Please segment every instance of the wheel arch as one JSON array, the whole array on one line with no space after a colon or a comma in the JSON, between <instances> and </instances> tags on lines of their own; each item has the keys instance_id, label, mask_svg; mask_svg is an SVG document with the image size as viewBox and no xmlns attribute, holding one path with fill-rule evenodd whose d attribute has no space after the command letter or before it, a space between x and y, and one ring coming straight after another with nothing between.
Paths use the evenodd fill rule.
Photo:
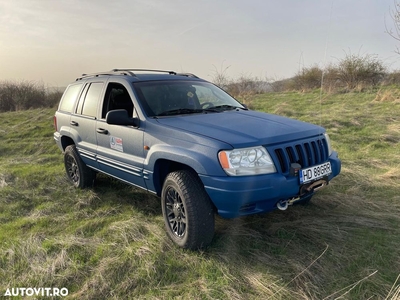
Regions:
<instances>
[{"instance_id":1,"label":"wheel arch","mask_svg":"<svg viewBox=\"0 0 400 300\"><path fill-rule=\"evenodd\" d=\"M196 175L200 183L204 186L204 185L195 169L187 165L176 161L165 159L158 159L154 165L153 182L156 193L160 198L162 189L165 179L169 173L180 170L188 170L192 172L192 173ZM217 211L217 209L210 197L211 203L215 212Z\"/></svg>"},{"instance_id":2,"label":"wheel arch","mask_svg":"<svg viewBox=\"0 0 400 300\"><path fill-rule=\"evenodd\" d=\"M161 190L165 177L171 172L178 170L186 170L184 169L192 170L198 177L198 174L210 174L217 175L224 171L216 164L217 156L217 152L213 148L195 145L191 147L184 147L181 145L174 145L158 144L150 147L150 150L147 154L144 163L144 169L147 170L153 174L152 183L154 187L154 191L159 195L161 195Z\"/></svg>"},{"instance_id":3,"label":"wheel arch","mask_svg":"<svg viewBox=\"0 0 400 300\"><path fill-rule=\"evenodd\" d=\"M197 174L197 172L191 167L185 164L179 162L166 159L159 159L155 162L154 167L153 180L155 189L158 196L161 196L161 194L163 183L165 179L168 174L174 171L181 170L190 170L194 173Z\"/></svg>"},{"instance_id":4,"label":"wheel arch","mask_svg":"<svg viewBox=\"0 0 400 300\"><path fill-rule=\"evenodd\" d=\"M75 143L72 138L71 138L67 136L62 136L61 139L61 145L63 149L64 152L67 146L68 147L70 145L74 145Z\"/></svg>"}]
</instances>

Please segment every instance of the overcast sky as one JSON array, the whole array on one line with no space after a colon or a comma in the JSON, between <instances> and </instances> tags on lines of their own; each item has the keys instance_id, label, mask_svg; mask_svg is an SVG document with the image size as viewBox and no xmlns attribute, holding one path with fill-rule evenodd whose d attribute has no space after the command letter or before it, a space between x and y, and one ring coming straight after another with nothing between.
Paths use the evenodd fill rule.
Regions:
<instances>
[{"instance_id":1,"label":"overcast sky","mask_svg":"<svg viewBox=\"0 0 400 300\"><path fill-rule=\"evenodd\" d=\"M385 33L385 17L388 27L394 27L389 12L394 9L394 0L193 0L0 0L0 80L36 80L52 86L65 86L81 74L120 68L154 68L190 72L211 81L215 71L227 70L227 75L234 78L243 75L272 79L281 79L293 76L302 66L307 67L317 64L321 67L330 62L334 63L347 54L374 54L392 69L400 69L400 55L395 53L398 42Z\"/></svg>"}]
</instances>

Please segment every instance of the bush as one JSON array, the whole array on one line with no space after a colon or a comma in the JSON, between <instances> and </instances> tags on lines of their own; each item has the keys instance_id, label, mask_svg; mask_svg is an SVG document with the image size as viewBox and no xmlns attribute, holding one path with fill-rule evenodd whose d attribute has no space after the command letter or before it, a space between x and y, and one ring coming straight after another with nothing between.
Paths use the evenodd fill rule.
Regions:
<instances>
[{"instance_id":1,"label":"bush","mask_svg":"<svg viewBox=\"0 0 400 300\"><path fill-rule=\"evenodd\" d=\"M323 70L317 66L313 66L308 68L304 68L297 73L293 78L294 82L294 87L298 90L306 91L311 89L320 88L321 86L323 75Z\"/></svg>"},{"instance_id":2,"label":"bush","mask_svg":"<svg viewBox=\"0 0 400 300\"><path fill-rule=\"evenodd\" d=\"M384 85L400 85L400 71L397 70L387 74L385 76L382 83Z\"/></svg>"},{"instance_id":3,"label":"bush","mask_svg":"<svg viewBox=\"0 0 400 300\"><path fill-rule=\"evenodd\" d=\"M53 89L47 89L46 91L45 106L50 108L51 107L56 107L59 103L63 93L64 92L56 88L51 88Z\"/></svg>"},{"instance_id":4,"label":"bush","mask_svg":"<svg viewBox=\"0 0 400 300\"><path fill-rule=\"evenodd\" d=\"M247 75L242 74L239 78L234 80L228 77L227 72L226 72L229 67L224 68L223 70L221 66L221 70L219 71L215 68L212 80L213 83L223 89L232 96L247 106L251 106L251 100L253 96L257 94L269 92L273 90L272 84L266 81L258 78Z\"/></svg>"},{"instance_id":5,"label":"bush","mask_svg":"<svg viewBox=\"0 0 400 300\"><path fill-rule=\"evenodd\" d=\"M60 91L46 89L43 83L25 81L17 82L5 81L0 83L0 111L16 111L44 107L54 107L60 99L62 94Z\"/></svg>"},{"instance_id":6,"label":"bush","mask_svg":"<svg viewBox=\"0 0 400 300\"><path fill-rule=\"evenodd\" d=\"M230 80L228 84L225 86L225 90L234 97L244 101L244 103L248 102L253 95L254 95L271 91L271 87L269 83L260 79L251 76L241 75L238 79L234 80Z\"/></svg>"},{"instance_id":7,"label":"bush","mask_svg":"<svg viewBox=\"0 0 400 300\"><path fill-rule=\"evenodd\" d=\"M335 71L337 78L344 87L349 90L353 90L362 86L375 86L380 83L386 73L386 69L382 62L374 55L368 55L363 56L348 54L347 53L345 58L340 60L336 67Z\"/></svg>"},{"instance_id":8,"label":"bush","mask_svg":"<svg viewBox=\"0 0 400 300\"><path fill-rule=\"evenodd\" d=\"M355 90L362 90L366 87L375 86L383 82L386 74L386 68L380 60L375 55L367 55L363 56L350 54L345 56L343 59L339 59L337 64L331 64L324 69L315 66L304 68L297 73L293 78L292 84L286 86L294 89L304 91L322 87L324 90L336 92L338 90L352 91ZM396 76L394 74L390 80L394 81Z\"/></svg>"}]
</instances>

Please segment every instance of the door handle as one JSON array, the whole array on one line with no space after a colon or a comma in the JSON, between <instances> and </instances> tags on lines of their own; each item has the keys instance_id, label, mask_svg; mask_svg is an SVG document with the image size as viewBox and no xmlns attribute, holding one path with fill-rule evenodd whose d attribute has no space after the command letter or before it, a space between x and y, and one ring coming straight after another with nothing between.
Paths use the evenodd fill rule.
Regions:
<instances>
[{"instance_id":1,"label":"door handle","mask_svg":"<svg viewBox=\"0 0 400 300\"><path fill-rule=\"evenodd\" d=\"M72 126L79 126L78 122L75 121L71 121L70 124Z\"/></svg>"},{"instance_id":2,"label":"door handle","mask_svg":"<svg viewBox=\"0 0 400 300\"><path fill-rule=\"evenodd\" d=\"M102 134L106 134L104 135L108 134L108 130L101 128L99 128L95 131L97 131L97 133Z\"/></svg>"}]
</instances>

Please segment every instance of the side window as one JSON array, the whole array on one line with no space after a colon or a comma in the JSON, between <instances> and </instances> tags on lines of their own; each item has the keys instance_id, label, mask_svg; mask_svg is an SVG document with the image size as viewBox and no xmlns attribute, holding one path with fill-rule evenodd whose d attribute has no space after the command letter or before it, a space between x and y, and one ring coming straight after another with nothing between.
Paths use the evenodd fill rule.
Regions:
<instances>
[{"instance_id":1,"label":"side window","mask_svg":"<svg viewBox=\"0 0 400 300\"><path fill-rule=\"evenodd\" d=\"M82 86L82 84L75 84L69 86L64 93L60 104L59 110L67 112L72 112L78 95L80 90Z\"/></svg>"},{"instance_id":2,"label":"side window","mask_svg":"<svg viewBox=\"0 0 400 300\"><path fill-rule=\"evenodd\" d=\"M83 92L82 93L78 104L76 113L79 114L86 115L84 116L96 117L98 104L100 97L104 84L102 83L92 83L86 85Z\"/></svg>"},{"instance_id":3,"label":"side window","mask_svg":"<svg viewBox=\"0 0 400 300\"><path fill-rule=\"evenodd\" d=\"M102 119L105 119L106 115L109 111L119 109L123 109L127 110L129 116L132 117L134 109L132 100L129 95L128 91L126 89L122 84L114 83L110 83L107 88L103 104L102 113Z\"/></svg>"},{"instance_id":4,"label":"side window","mask_svg":"<svg viewBox=\"0 0 400 300\"><path fill-rule=\"evenodd\" d=\"M85 97L86 97L87 91L90 84L86 84L82 93L81 94L76 111L78 114L82 114L82 109Z\"/></svg>"}]
</instances>

